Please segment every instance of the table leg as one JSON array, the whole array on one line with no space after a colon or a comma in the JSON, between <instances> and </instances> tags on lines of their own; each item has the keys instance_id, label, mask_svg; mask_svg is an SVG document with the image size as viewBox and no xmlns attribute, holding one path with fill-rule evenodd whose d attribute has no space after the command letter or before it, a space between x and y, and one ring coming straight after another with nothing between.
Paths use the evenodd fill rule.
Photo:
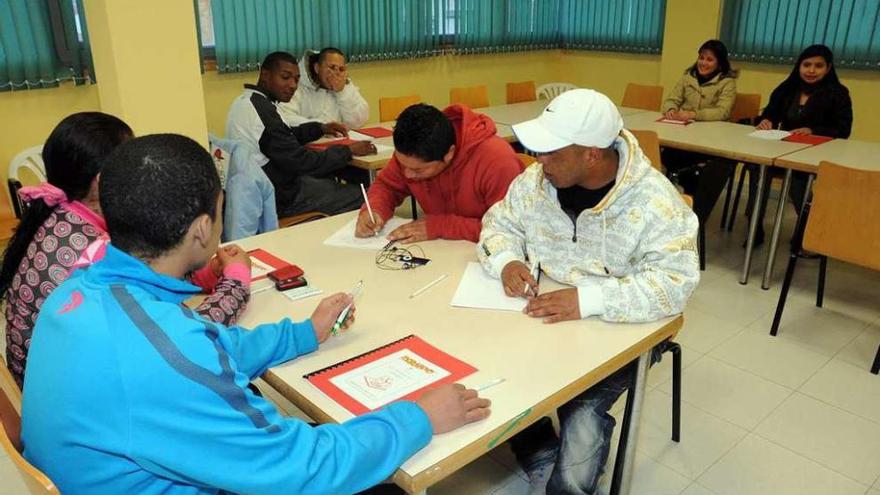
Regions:
<instances>
[{"instance_id":1,"label":"table leg","mask_svg":"<svg viewBox=\"0 0 880 495\"><path fill-rule=\"evenodd\" d=\"M368 186L375 182L378 170L371 168L369 169L368 170Z\"/></svg>"},{"instance_id":2,"label":"table leg","mask_svg":"<svg viewBox=\"0 0 880 495\"><path fill-rule=\"evenodd\" d=\"M626 407L623 421L621 425L621 435L609 495L629 495L632 479L632 475L636 452L636 445L639 423L644 400L648 371L650 364L652 350L648 350L638 358L633 384L627 395Z\"/></svg>"},{"instance_id":3,"label":"table leg","mask_svg":"<svg viewBox=\"0 0 880 495\"><path fill-rule=\"evenodd\" d=\"M765 290L769 289L775 257L778 245L778 241L783 221L784 209L790 186L792 174L792 169L786 169L783 181L783 185L778 203L774 224L771 236L761 288Z\"/></svg>"},{"instance_id":4,"label":"table leg","mask_svg":"<svg viewBox=\"0 0 880 495\"><path fill-rule=\"evenodd\" d=\"M739 282L744 285L748 283L749 274L751 265L754 240L759 224L762 220L761 216L763 199L764 184L767 171L767 165L759 165L759 174L756 195L754 201L745 251L742 273Z\"/></svg>"}]
</instances>

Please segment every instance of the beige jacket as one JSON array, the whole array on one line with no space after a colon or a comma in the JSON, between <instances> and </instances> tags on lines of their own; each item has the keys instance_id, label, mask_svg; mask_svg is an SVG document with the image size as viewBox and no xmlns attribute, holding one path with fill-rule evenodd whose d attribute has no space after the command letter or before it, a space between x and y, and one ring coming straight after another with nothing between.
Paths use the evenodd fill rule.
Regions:
<instances>
[{"instance_id":1,"label":"beige jacket","mask_svg":"<svg viewBox=\"0 0 880 495\"><path fill-rule=\"evenodd\" d=\"M679 80L663 102L661 111L665 113L670 110L683 110L696 112L696 121L725 121L729 119L736 96L736 80L731 77L721 78L720 73L704 85L700 86L696 78L687 71Z\"/></svg>"},{"instance_id":2,"label":"beige jacket","mask_svg":"<svg viewBox=\"0 0 880 495\"><path fill-rule=\"evenodd\" d=\"M604 320L614 322L641 322L655 320L682 312L700 277L696 243L698 219L668 179L651 166L632 134L624 129L614 144L620 156L616 182L603 200L592 209L585 210L573 221L560 207L556 190L544 177L542 164L534 164L512 182L504 199L497 203L484 215L477 255L484 268L492 277L499 278L505 264L515 260L539 264L544 273L559 282L577 287L581 318L597 315Z\"/></svg>"}]
</instances>

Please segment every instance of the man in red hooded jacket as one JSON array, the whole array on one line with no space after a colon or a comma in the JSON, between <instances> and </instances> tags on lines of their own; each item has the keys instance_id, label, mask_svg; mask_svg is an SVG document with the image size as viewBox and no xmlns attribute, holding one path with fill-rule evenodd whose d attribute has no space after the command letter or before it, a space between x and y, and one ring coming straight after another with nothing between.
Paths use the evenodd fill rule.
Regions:
<instances>
[{"instance_id":1,"label":"man in red hooded jacket","mask_svg":"<svg viewBox=\"0 0 880 495\"><path fill-rule=\"evenodd\" d=\"M372 219L365 207L361 209L356 228L356 237L368 237L376 234L408 195L413 195L425 212L425 217L401 226L388 234L388 239L408 243L440 238L478 242L482 215L494 204L505 197L510 182L524 169L511 146L496 135L496 126L490 118L459 104L452 105L441 111L424 103L407 107L398 118L393 135L395 150L393 157L369 189L368 198L374 214Z\"/></svg>"}]
</instances>

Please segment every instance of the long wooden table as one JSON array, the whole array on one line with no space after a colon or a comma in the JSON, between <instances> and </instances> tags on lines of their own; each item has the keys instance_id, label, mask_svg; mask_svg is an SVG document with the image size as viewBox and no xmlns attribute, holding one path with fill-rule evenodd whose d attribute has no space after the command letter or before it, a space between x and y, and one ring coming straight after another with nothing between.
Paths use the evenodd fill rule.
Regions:
<instances>
[{"instance_id":1,"label":"long wooden table","mask_svg":"<svg viewBox=\"0 0 880 495\"><path fill-rule=\"evenodd\" d=\"M725 122L695 122L688 125L681 125L657 122L662 114L658 112L644 112L624 116L625 126L630 129L651 130L658 134L661 145L670 147L758 165L759 169L758 191L753 211L761 211L764 185L767 167L773 165L778 157L811 147L807 144L773 140L766 140L748 136L755 129L751 126ZM758 215L752 215L749 230L740 280L740 284L747 284L751 267L754 239L760 219ZM774 239L778 241L778 229L774 227L775 237L771 237L771 252ZM777 217L783 212L780 208L777 212Z\"/></svg>"},{"instance_id":2,"label":"long wooden table","mask_svg":"<svg viewBox=\"0 0 880 495\"><path fill-rule=\"evenodd\" d=\"M322 241L354 217L354 212L241 240L240 245L247 249L260 247L302 267L310 284L325 290L325 295L350 289L358 280L364 280L364 290L357 306L357 320L353 329L324 343L318 351L266 372L264 379L311 417L322 422L343 422L353 415L304 379L303 375L360 354L410 334L416 334L442 350L477 367L479 371L461 382L473 386L501 377L507 381L484 392L493 402L490 418L434 438L431 444L407 461L394 475L394 481L410 493L419 493L489 451L514 434L632 361L639 359L637 379L633 392L632 416L622 465L621 494L628 491L650 349L675 335L682 324L682 316L644 324L611 324L592 319L547 326L520 313L453 308L449 305L467 263L476 259L474 243L463 241L435 241L420 243L430 261L425 267L404 271L386 271L374 266L375 251L325 247ZM297 320L307 318L319 301L318 297L292 302L275 290L255 294L242 324L248 326L289 316ZM408 296L442 274L449 278L412 300Z\"/></svg>"}]
</instances>

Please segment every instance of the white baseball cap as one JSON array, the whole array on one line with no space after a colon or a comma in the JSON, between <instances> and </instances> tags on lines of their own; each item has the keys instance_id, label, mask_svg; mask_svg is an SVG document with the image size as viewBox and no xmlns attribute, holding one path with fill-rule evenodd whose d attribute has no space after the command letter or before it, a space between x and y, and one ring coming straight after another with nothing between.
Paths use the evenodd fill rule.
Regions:
<instances>
[{"instance_id":1,"label":"white baseball cap","mask_svg":"<svg viewBox=\"0 0 880 495\"><path fill-rule=\"evenodd\" d=\"M617 107L607 96L590 89L574 89L561 94L553 99L538 118L513 125L513 130L521 144L529 150L540 153L551 152L575 144L587 147L607 148L614 142L623 127L623 122Z\"/></svg>"}]
</instances>

